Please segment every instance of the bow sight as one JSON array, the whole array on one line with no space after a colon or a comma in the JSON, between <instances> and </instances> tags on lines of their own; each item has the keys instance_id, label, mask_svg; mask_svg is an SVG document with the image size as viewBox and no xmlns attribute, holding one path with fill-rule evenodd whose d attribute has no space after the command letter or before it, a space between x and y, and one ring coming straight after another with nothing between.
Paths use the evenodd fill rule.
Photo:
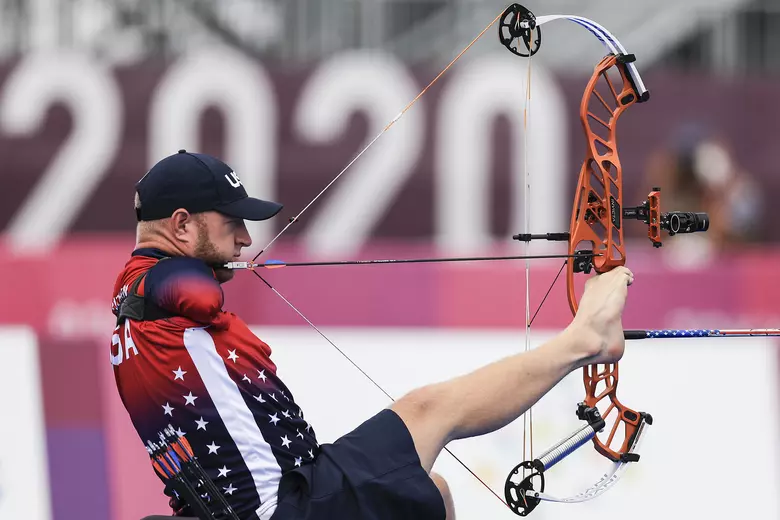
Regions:
<instances>
[{"instance_id":1,"label":"bow sight","mask_svg":"<svg viewBox=\"0 0 780 520\"><path fill-rule=\"evenodd\" d=\"M661 230L667 231L670 236L677 234L703 232L708 230L710 220L707 213L699 212L681 212L677 211L660 213L660 188L655 186L641 206L622 208L623 219L631 219L641 221L648 225L648 237L655 247L662 247L660 235Z\"/></svg>"},{"instance_id":2,"label":"bow sight","mask_svg":"<svg viewBox=\"0 0 780 520\"><path fill-rule=\"evenodd\" d=\"M683 212L679 211L665 212L660 212L660 188L654 187L647 199L639 206L622 208L622 219L641 221L648 226L648 237L656 248L663 245L660 231L665 231L671 236L678 234L684 234L708 231L710 222L708 214L704 212ZM533 234L524 233L513 235L514 240L529 242L535 240L560 241L570 241L570 233L565 232L557 233ZM594 194L589 194L589 206L586 212L585 220L590 223L595 224L606 215L606 209ZM574 253L575 271L589 273L591 268L583 263L588 257L592 260L594 252L587 250L579 250ZM617 214L619 208L617 200L611 199L612 214Z\"/></svg>"}]
</instances>

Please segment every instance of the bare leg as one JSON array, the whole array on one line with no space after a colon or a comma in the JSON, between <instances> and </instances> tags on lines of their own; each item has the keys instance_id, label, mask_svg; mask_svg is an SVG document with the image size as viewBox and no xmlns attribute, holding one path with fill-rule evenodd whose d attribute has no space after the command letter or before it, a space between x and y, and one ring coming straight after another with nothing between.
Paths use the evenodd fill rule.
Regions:
<instances>
[{"instance_id":1,"label":"bare leg","mask_svg":"<svg viewBox=\"0 0 780 520\"><path fill-rule=\"evenodd\" d=\"M445 479L440 475L434 472L430 472L430 477L439 489L440 492L444 501L446 513L446 520L455 520L455 512L453 499L448 485Z\"/></svg>"},{"instance_id":2,"label":"bare leg","mask_svg":"<svg viewBox=\"0 0 780 520\"><path fill-rule=\"evenodd\" d=\"M498 361L460 377L414 390L393 404L391 408L401 417L411 434L423 467L429 472L444 446L452 440L477 436L497 430L520 416L570 372L587 364L615 362L622 357L624 345L621 317L629 285L634 277L627 269L620 267L607 273L589 279L576 317L566 330L545 344L529 352L517 354Z\"/></svg>"}]
</instances>

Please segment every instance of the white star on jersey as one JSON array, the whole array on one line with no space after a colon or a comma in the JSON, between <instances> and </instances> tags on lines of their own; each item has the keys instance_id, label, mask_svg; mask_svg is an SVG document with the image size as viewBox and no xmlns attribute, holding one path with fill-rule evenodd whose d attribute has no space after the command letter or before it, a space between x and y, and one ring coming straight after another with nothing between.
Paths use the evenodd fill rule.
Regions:
<instances>
[{"instance_id":1,"label":"white star on jersey","mask_svg":"<svg viewBox=\"0 0 780 520\"><path fill-rule=\"evenodd\" d=\"M242 380L251 383L251 379L245 374L244 373Z\"/></svg>"},{"instance_id":2,"label":"white star on jersey","mask_svg":"<svg viewBox=\"0 0 780 520\"><path fill-rule=\"evenodd\" d=\"M221 477L226 477L228 473L232 471L233 470L229 469L225 466L222 467L222 468L218 470L219 472L218 478Z\"/></svg>"},{"instance_id":3,"label":"white star on jersey","mask_svg":"<svg viewBox=\"0 0 780 520\"><path fill-rule=\"evenodd\" d=\"M185 400L186 401L185 406L188 405L195 405L195 401L198 397L193 395L191 390L187 396L182 396Z\"/></svg>"},{"instance_id":4,"label":"white star on jersey","mask_svg":"<svg viewBox=\"0 0 780 520\"><path fill-rule=\"evenodd\" d=\"M275 412L273 415L269 415L270 419L270 422L276 425L280 419L278 417Z\"/></svg>"},{"instance_id":5,"label":"white star on jersey","mask_svg":"<svg viewBox=\"0 0 780 520\"><path fill-rule=\"evenodd\" d=\"M264 398L263 398L261 394L258 395L253 397L260 403L264 403L266 402Z\"/></svg>"},{"instance_id":6,"label":"white star on jersey","mask_svg":"<svg viewBox=\"0 0 780 520\"><path fill-rule=\"evenodd\" d=\"M301 466L302 460L302 458L300 457L296 457L295 460L295 466L297 467Z\"/></svg>"},{"instance_id":7,"label":"white star on jersey","mask_svg":"<svg viewBox=\"0 0 780 520\"><path fill-rule=\"evenodd\" d=\"M175 376L174 380L178 380L179 379L184 380L184 376L187 372L182 370L181 366L179 366L177 371L172 371Z\"/></svg>"},{"instance_id":8,"label":"white star on jersey","mask_svg":"<svg viewBox=\"0 0 780 520\"><path fill-rule=\"evenodd\" d=\"M285 436L281 438L283 447L289 448L290 446L291 441L288 439L286 435Z\"/></svg>"},{"instance_id":9,"label":"white star on jersey","mask_svg":"<svg viewBox=\"0 0 780 520\"><path fill-rule=\"evenodd\" d=\"M264 370L260 371L258 371L258 378L263 380L263 382L266 382L267 377L264 372Z\"/></svg>"},{"instance_id":10,"label":"white star on jersey","mask_svg":"<svg viewBox=\"0 0 780 520\"><path fill-rule=\"evenodd\" d=\"M203 429L205 432L206 430L206 425L209 423L202 418L204 417L201 417L200 420L197 420L195 421L197 425L197 429Z\"/></svg>"},{"instance_id":11,"label":"white star on jersey","mask_svg":"<svg viewBox=\"0 0 780 520\"><path fill-rule=\"evenodd\" d=\"M162 406L164 410L164 414L167 415L172 416L172 412L174 408L170 406L168 402L166 402L166 404Z\"/></svg>"},{"instance_id":12,"label":"white star on jersey","mask_svg":"<svg viewBox=\"0 0 780 520\"><path fill-rule=\"evenodd\" d=\"M213 440L212 443L209 445L207 445L208 451L209 449L209 454L217 454L218 449L222 446L217 446Z\"/></svg>"},{"instance_id":13,"label":"white star on jersey","mask_svg":"<svg viewBox=\"0 0 780 520\"><path fill-rule=\"evenodd\" d=\"M222 487L226 494L227 494L232 496L233 492L237 490L237 488L234 488L232 484L231 482L227 488Z\"/></svg>"},{"instance_id":14,"label":"white star on jersey","mask_svg":"<svg viewBox=\"0 0 780 520\"><path fill-rule=\"evenodd\" d=\"M232 360L235 364L236 360L240 357L236 354L236 350L234 349L235 350L231 350L227 351L229 352L228 358Z\"/></svg>"}]
</instances>

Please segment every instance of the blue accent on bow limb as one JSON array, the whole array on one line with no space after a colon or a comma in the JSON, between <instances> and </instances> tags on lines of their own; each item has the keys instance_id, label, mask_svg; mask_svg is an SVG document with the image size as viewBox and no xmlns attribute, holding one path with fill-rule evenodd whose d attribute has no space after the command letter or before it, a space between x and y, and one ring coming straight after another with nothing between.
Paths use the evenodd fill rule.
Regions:
<instances>
[{"instance_id":1,"label":"blue accent on bow limb","mask_svg":"<svg viewBox=\"0 0 780 520\"><path fill-rule=\"evenodd\" d=\"M592 25L588 23L581 19L575 18L567 18L571 21L585 28L595 36L603 43L607 41L616 47L615 43L606 33L602 32L599 28Z\"/></svg>"}]
</instances>

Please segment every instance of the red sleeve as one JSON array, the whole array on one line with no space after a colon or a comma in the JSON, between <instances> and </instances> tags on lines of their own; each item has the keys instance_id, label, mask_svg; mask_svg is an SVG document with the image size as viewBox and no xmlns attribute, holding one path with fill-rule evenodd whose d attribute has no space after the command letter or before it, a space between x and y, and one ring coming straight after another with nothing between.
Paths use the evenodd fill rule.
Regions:
<instances>
[{"instance_id":1,"label":"red sleeve","mask_svg":"<svg viewBox=\"0 0 780 520\"><path fill-rule=\"evenodd\" d=\"M176 315L185 317L202 324L222 325L225 321L222 310L224 295L221 287L214 275L213 270L200 260L186 257L173 257L159 262L151 268L144 281L144 297L163 309Z\"/></svg>"}]
</instances>

